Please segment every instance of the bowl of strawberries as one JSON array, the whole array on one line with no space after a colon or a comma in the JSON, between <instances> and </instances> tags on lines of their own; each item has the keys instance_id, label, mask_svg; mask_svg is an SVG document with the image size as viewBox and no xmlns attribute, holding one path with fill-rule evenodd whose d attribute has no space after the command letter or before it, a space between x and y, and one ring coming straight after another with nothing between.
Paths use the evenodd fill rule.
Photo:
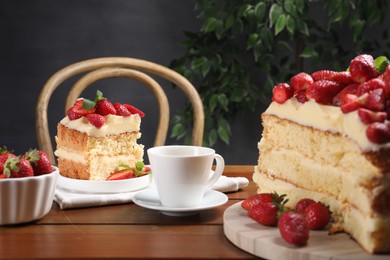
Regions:
<instances>
[{"instance_id":1,"label":"bowl of strawberries","mask_svg":"<svg viewBox=\"0 0 390 260\"><path fill-rule=\"evenodd\" d=\"M52 204L56 185L59 173L58 168L52 165L46 153L36 149L32 149L21 155L17 155L10 151L5 146L0 149L0 225L10 225L30 222L42 218L50 211Z\"/></svg>"}]
</instances>

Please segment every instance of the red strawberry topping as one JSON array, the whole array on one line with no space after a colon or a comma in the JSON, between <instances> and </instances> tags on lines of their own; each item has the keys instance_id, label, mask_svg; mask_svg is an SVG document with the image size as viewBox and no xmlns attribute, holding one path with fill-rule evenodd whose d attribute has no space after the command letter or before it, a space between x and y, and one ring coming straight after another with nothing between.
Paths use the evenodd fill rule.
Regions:
<instances>
[{"instance_id":1,"label":"red strawberry topping","mask_svg":"<svg viewBox=\"0 0 390 260\"><path fill-rule=\"evenodd\" d=\"M297 74L290 79L291 86L293 87L294 91L298 91L303 89L303 90L308 88L311 83L313 83L313 78L308 74L304 72L302 72Z\"/></svg>"},{"instance_id":2,"label":"red strawberry topping","mask_svg":"<svg viewBox=\"0 0 390 260\"><path fill-rule=\"evenodd\" d=\"M94 107L90 109L87 109L83 107L83 99L78 99L75 103L73 107L71 108L75 114L82 116L87 116L85 115L91 114L95 112L96 108Z\"/></svg>"},{"instance_id":3,"label":"red strawberry topping","mask_svg":"<svg viewBox=\"0 0 390 260\"><path fill-rule=\"evenodd\" d=\"M298 91L295 94L295 98L296 98L298 102L303 103L307 102L309 100L306 94L306 90L302 89Z\"/></svg>"},{"instance_id":4,"label":"red strawberry topping","mask_svg":"<svg viewBox=\"0 0 390 260\"><path fill-rule=\"evenodd\" d=\"M112 103L106 99L102 99L98 101L97 100L96 107L96 113L101 115L104 116L108 115L109 114L115 115L116 114L116 110Z\"/></svg>"},{"instance_id":5,"label":"red strawberry topping","mask_svg":"<svg viewBox=\"0 0 390 260\"><path fill-rule=\"evenodd\" d=\"M277 220L279 210L278 206L277 206L271 202L266 202L264 203L260 203L251 207L248 212L248 216L263 225L270 226L274 226L277 224L278 218Z\"/></svg>"},{"instance_id":6,"label":"red strawberry topping","mask_svg":"<svg viewBox=\"0 0 390 260\"><path fill-rule=\"evenodd\" d=\"M361 121L365 124L370 124L374 122L384 122L387 117L388 116L386 112L374 112L370 110L362 108L358 109L358 115Z\"/></svg>"},{"instance_id":7,"label":"red strawberry topping","mask_svg":"<svg viewBox=\"0 0 390 260\"><path fill-rule=\"evenodd\" d=\"M99 114L89 114L86 116L89 122L90 123L95 126L95 127L100 128L106 123L106 118L103 116Z\"/></svg>"},{"instance_id":8,"label":"red strawberry topping","mask_svg":"<svg viewBox=\"0 0 390 260\"><path fill-rule=\"evenodd\" d=\"M139 115L142 119L145 115L144 112L143 112L140 110L136 108L135 107L128 104L124 104L124 105L131 114L139 114Z\"/></svg>"},{"instance_id":9,"label":"red strawberry topping","mask_svg":"<svg viewBox=\"0 0 390 260\"><path fill-rule=\"evenodd\" d=\"M362 83L367 81L378 76L378 72L376 70L373 57L371 55L363 54L356 57L351 61L349 70L354 81L358 83Z\"/></svg>"},{"instance_id":10,"label":"red strawberry topping","mask_svg":"<svg viewBox=\"0 0 390 260\"><path fill-rule=\"evenodd\" d=\"M134 177L133 171L130 169L125 169L118 171L114 173L107 178L107 180L120 180L132 178Z\"/></svg>"},{"instance_id":11,"label":"red strawberry topping","mask_svg":"<svg viewBox=\"0 0 390 260\"><path fill-rule=\"evenodd\" d=\"M116 110L116 115L121 116L125 116L123 117L130 116L131 114L128 109L127 109L125 105L118 103L114 103L114 106Z\"/></svg>"},{"instance_id":12,"label":"red strawberry topping","mask_svg":"<svg viewBox=\"0 0 390 260\"><path fill-rule=\"evenodd\" d=\"M348 85L354 83L354 82L351 76L350 72L346 71L342 71L344 72L337 72L329 77L328 80L333 81L334 81L343 85Z\"/></svg>"},{"instance_id":13,"label":"red strawberry topping","mask_svg":"<svg viewBox=\"0 0 390 260\"><path fill-rule=\"evenodd\" d=\"M9 152L5 146L0 148L0 173L2 173L3 172L5 163L9 157L12 158L16 158L17 156L10 151Z\"/></svg>"},{"instance_id":14,"label":"red strawberry topping","mask_svg":"<svg viewBox=\"0 0 390 260\"><path fill-rule=\"evenodd\" d=\"M367 126L366 132L367 138L372 142L377 144L381 144L385 143L390 142L390 123L387 124L379 122L375 122Z\"/></svg>"},{"instance_id":15,"label":"red strawberry topping","mask_svg":"<svg viewBox=\"0 0 390 260\"><path fill-rule=\"evenodd\" d=\"M44 152L40 150L35 149L31 149L25 153L22 157L22 158L26 159L30 162L32 166L34 171L34 175L38 176L39 175L47 174L53 172L52 166L48 155Z\"/></svg>"},{"instance_id":16,"label":"red strawberry topping","mask_svg":"<svg viewBox=\"0 0 390 260\"><path fill-rule=\"evenodd\" d=\"M327 105L332 103L332 101L334 97L341 90L343 86L339 83L333 81L325 80L314 81L307 90L307 95L318 103Z\"/></svg>"},{"instance_id":17,"label":"red strawberry topping","mask_svg":"<svg viewBox=\"0 0 390 260\"><path fill-rule=\"evenodd\" d=\"M276 103L282 104L284 103L293 96L294 92L294 90L289 84L285 83L278 83L273 89L273 95L272 100L278 102Z\"/></svg>"},{"instance_id":18,"label":"red strawberry topping","mask_svg":"<svg viewBox=\"0 0 390 260\"><path fill-rule=\"evenodd\" d=\"M5 176L9 178L10 177L14 178L29 177L34 176L34 172L30 162L26 159L19 157L15 157L17 158L8 158L5 164L4 171Z\"/></svg>"},{"instance_id":19,"label":"red strawberry topping","mask_svg":"<svg viewBox=\"0 0 390 260\"><path fill-rule=\"evenodd\" d=\"M314 81L323 80L329 80L333 75L337 74L337 72L329 70L319 70L321 71L317 71L311 74L311 76Z\"/></svg>"},{"instance_id":20,"label":"red strawberry topping","mask_svg":"<svg viewBox=\"0 0 390 260\"><path fill-rule=\"evenodd\" d=\"M360 86L357 84L352 84L348 85L344 88L333 98L332 103L334 105L339 107L350 101L346 96L348 94L356 94L358 86Z\"/></svg>"},{"instance_id":21,"label":"red strawberry topping","mask_svg":"<svg viewBox=\"0 0 390 260\"><path fill-rule=\"evenodd\" d=\"M362 94L371 92L372 90L379 89L379 88L383 89L385 88L385 84L384 81L378 78L375 78L360 84L358 88L357 87L356 95L360 96Z\"/></svg>"}]
</instances>

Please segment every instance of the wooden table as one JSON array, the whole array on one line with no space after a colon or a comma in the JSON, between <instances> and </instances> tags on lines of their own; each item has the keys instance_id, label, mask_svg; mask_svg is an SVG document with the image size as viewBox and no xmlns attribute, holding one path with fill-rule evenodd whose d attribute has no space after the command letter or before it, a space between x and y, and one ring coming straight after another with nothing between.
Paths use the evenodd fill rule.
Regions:
<instances>
[{"instance_id":1,"label":"wooden table","mask_svg":"<svg viewBox=\"0 0 390 260\"><path fill-rule=\"evenodd\" d=\"M248 197L256 192L255 184L251 181L249 186L240 191L228 194L230 200L224 205L213 209L202 211L195 215L187 217L170 217L162 214L158 211L151 210L140 207L132 203L120 205L90 208L63 210L54 202L51 211L42 219L32 223L21 225L0 227L0 258L78 258L106 258L110 259L117 258L151 259L158 258L184 258L207 259L213 258L232 259L250 259L255 257L233 245L225 236L223 230L223 213L226 208ZM229 176L242 176L252 180L253 166L226 166L224 175Z\"/></svg>"}]
</instances>

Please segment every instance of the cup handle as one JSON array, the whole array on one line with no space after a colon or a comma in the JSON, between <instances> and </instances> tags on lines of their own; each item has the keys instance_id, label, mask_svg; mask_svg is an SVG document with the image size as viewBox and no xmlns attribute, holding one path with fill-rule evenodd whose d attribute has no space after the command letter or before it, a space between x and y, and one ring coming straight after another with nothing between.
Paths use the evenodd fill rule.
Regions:
<instances>
[{"instance_id":1,"label":"cup handle","mask_svg":"<svg viewBox=\"0 0 390 260\"><path fill-rule=\"evenodd\" d=\"M207 184L206 189L207 190L211 189L212 187L218 180L221 176L223 172L225 164L222 156L218 154L216 154L215 153L214 158L216 161L216 168L213 175L209 180Z\"/></svg>"}]
</instances>

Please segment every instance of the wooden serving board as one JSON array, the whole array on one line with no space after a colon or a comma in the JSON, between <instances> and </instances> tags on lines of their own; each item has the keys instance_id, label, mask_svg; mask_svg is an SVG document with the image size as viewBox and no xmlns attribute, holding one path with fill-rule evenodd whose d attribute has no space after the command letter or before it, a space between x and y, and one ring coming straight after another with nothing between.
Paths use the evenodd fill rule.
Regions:
<instances>
[{"instance_id":1,"label":"wooden serving board","mask_svg":"<svg viewBox=\"0 0 390 260\"><path fill-rule=\"evenodd\" d=\"M310 231L310 237L307 246L301 247L296 247L289 244L281 237L278 228L264 226L258 223L247 216L247 212L241 208L241 201L226 209L224 213L224 232L227 238L235 245L243 250L262 258L271 259L301 259L299 260L308 259L356 260L377 260L390 259L390 255L373 255L366 252L352 239L347 234L343 233L329 236L327 231Z\"/></svg>"}]
</instances>

